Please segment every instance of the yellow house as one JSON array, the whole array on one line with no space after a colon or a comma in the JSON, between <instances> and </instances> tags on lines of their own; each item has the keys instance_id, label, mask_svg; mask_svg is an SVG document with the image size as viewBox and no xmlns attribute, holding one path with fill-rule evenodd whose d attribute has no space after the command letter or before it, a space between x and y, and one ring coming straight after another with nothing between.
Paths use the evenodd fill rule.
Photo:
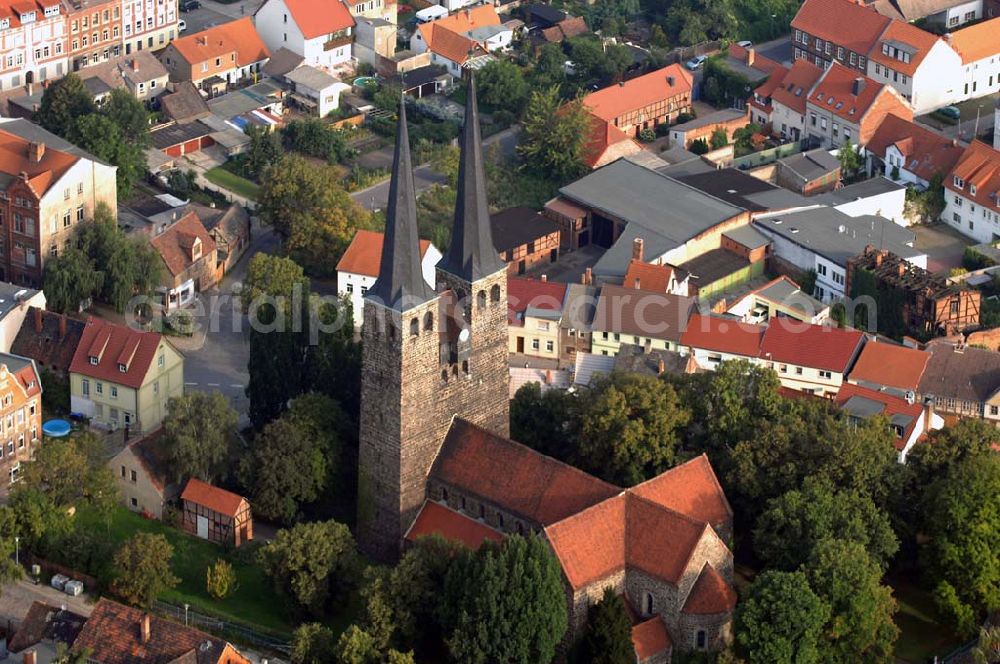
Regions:
<instances>
[{"instance_id":1,"label":"yellow house","mask_svg":"<svg viewBox=\"0 0 1000 664\"><path fill-rule=\"evenodd\" d=\"M143 332L92 318L88 321L70 366L71 410L91 418L94 423L111 428L129 427L131 432L150 431L158 426L166 415L168 399L184 394L183 356L159 333Z\"/></svg>"},{"instance_id":2,"label":"yellow house","mask_svg":"<svg viewBox=\"0 0 1000 664\"><path fill-rule=\"evenodd\" d=\"M561 319L566 293L566 284L557 283L520 277L508 277L508 326L509 352L534 357L558 361L560 355Z\"/></svg>"}]
</instances>

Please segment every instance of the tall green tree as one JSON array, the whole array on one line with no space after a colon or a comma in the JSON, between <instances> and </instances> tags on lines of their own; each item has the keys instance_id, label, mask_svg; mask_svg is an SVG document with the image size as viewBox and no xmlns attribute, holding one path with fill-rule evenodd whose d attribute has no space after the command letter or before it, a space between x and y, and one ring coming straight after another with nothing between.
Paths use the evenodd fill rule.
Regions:
<instances>
[{"instance_id":1,"label":"tall green tree","mask_svg":"<svg viewBox=\"0 0 1000 664\"><path fill-rule=\"evenodd\" d=\"M563 390L542 390L539 383L525 383L515 394L510 406L510 416L511 438L547 455L570 463L574 461L577 439L575 427L581 406L580 398Z\"/></svg>"},{"instance_id":2,"label":"tall green tree","mask_svg":"<svg viewBox=\"0 0 1000 664\"><path fill-rule=\"evenodd\" d=\"M16 515L12 507L6 506L0 506L0 589L8 584L20 578L23 574L23 569L15 562L16 550L18 544L14 537L20 536Z\"/></svg>"},{"instance_id":3,"label":"tall green tree","mask_svg":"<svg viewBox=\"0 0 1000 664\"><path fill-rule=\"evenodd\" d=\"M332 630L327 626L320 623L304 623L295 630L292 641L291 650L291 658L292 664L334 664L334 650L336 646L337 640Z\"/></svg>"},{"instance_id":4,"label":"tall green tree","mask_svg":"<svg viewBox=\"0 0 1000 664\"><path fill-rule=\"evenodd\" d=\"M824 628L830 618L830 609L811 589L805 574L801 572L785 572L769 570L759 575L749 587L745 596L736 607L735 624L735 637L738 650L745 656L748 664L817 664L824 661L821 648Z\"/></svg>"},{"instance_id":5,"label":"tall green tree","mask_svg":"<svg viewBox=\"0 0 1000 664\"><path fill-rule=\"evenodd\" d=\"M155 599L163 592L176 586L180 580L173 575L170 565L174 549L163 535L143 532L134 535L125 541L114 557L114 565L117 575L111 587L116 594L130 604L147 608L151 607Z\"/></svg>"},{"instance_id":6,"label":"tall green tree","mask_svg":"<svg viewBox=\"0 0 1000 664\"><path fill-rule=\"evenodd\" d=\"M895 643L900 631L892 620L897 607L890 588L881 584L882 569L860 543L828 538L815 547L809 561L802 568L812 589L830 609L830 616L823 630L823 639L820 646L824 661L833 664L846 664L861 661L876 663L891 662Z\"/></svg>"},{"instance_id":7,"label":"tall green tree","mask_svg":"<svg viewBox=\"0 0 1000 664\"><path fill-rule=\"evenodd\" d=\"M517 115L523 107L529 92L529 87L520 67L508 60L494 60L477 72L477 100L489 108L508 111Z\"/></svg>"},{"instance_id":8,"label":"tall green tree","mask_svg":"<svg viewBox=\"0 0 1000 664\"><path fill-rule=\"evenodd\" d=\"M172 472L178 482L188 477L195 477L207 482L212 482L222 476L233 445L238 423L238 415L221 393L190 392L168 400L165 430Z\"/></svg>"},{"instance_id":9,"label":"tall green tree","mask_svg":"<svg viewBox=\"0 0 1000 664\"><path fill-rule=\"evenodd\" d=\"M358 560L354 540L347 526L333 521L298 524L290 529L282 530L260 550L260 563L277 592L286 598L294 609L303 614L318 617L322 616L338 602L342 601L355 582Z\"/></svg>"},{"instance_id":10,"label":"tall green tree","mask_svg":"<svg viewBox=\"0 0 1000 664\"><path fill-rule=\"evenodd\" d=\"M584 153L589 133L589 123L587 114L579 98L562 106L557 86L536 90L530 95L522 120L522 132L518 151L528 168L538 174L549 177L563 183L570 181L585 172Z\"/></svg>"},{"instance_id":11,"label":"tall green tree","mask_svg":"<svg viewBox=\"0 0 1000 664\"><path fill-rule=\"evenodd\" d=\"M60 313L71 313L77 311L81 303L101 289L104 279L104 273L96 268L94 264L86 254L72 244L55 257L50 257L45 263L44 278L47 308Z\"/></svg>"},{"instance_id":12,"label":"tall green tree","mask_svg":"<svg viewBox=\"0 0 1000 664\"><path fill-rule=\"evenodd\" d=\"M255 181L260 181L267 169L281 159L283 148L279 134L267 128L250 125L245 130L250 140L246 155L245 168L245 175Z\"/></svg>"},{"instance_id":13,"label":"tall green tree","mask_svg":"<svg viewBox=\"0 0 1000 664\"><path fill-rule=\"evenodd\" d=\"M511 536L498 545L486 544L477 551L456 560L449 570L445 585L445 600L449 609L445 612L446 640L452 656L460 662L503 662L526 664L547 664L551 662L568 625L567 612L560 567L548 545L536 535L527 537Z\"/></svg>"},{"instance_id":14,"label":"tall green tree","mask_svg":"<svg viewBox=\"0 0 1000 664\"><path fill-rule=\"evenodd\" d=\"M60 136L67 137L67 133L74 125L77 119L94 113L97 109L92 96L83 83L81 78L76 73L70 73L46 87L34 120L44 128Z\"/></svg>"},{"instance_id":15,"label":"tall green tree","mask_svg":"<svg viewBox=\"0 0 1000 664\"><path fill-rule=\"evenodd\" d=\"M628 373L614 373L596 383L580 417L580 434L578 457L584 468L610 482L631 486L658 474L673 465L681 430L690 422L691 412L682 405L671 385L652 377Z\"/></svg>"},{"instance_id":16,"label":"tall green tree","mask_svg":"<svg viewBox=\"0 0 1000 664\"><path fill-rule=\"evenodd\" d=\"M860 543L884 569L899 547L887 514L873 503L870 497L856 490L836 490L827 479L810 477L806 479L801 490L792 490L770 501L765 512L759 517L753 538L755 551L760 559L770 567L792 571L808 559L814 547L823 540L834 537Z\"/></svg>"},{"instance_id":17,"label":"tall green tree","mask_svg":"<svg viewBox=\"0 0 1000 664\"><path fill-rule=\"evenodd\" d=\"M862 159L858 151L856 151L849 139L845 139L844 143L840 148L837 155L844 177L849 177L854 175L862 166Z\"/></svg>"},{"instance_id":18,"label":"tall green tree","mask_svg":"<svg viewBox=\"0 0 1000 664\"><path fill-rule=\"evenodd\" d=\"M588 612L586 630L581 645L581 664L634 664L636 656L631 637L631 623L623 600L611 587L607 587L600 601L590 606Z\"/></svg>"},{"instance_id":19,"label":"tall green tree","mask_svg":"<svg viewBox=\"0 0 1000 664\"><path fill-rule=\"evenodd\" d=\"M77 118L68 132L67 139L102 160L110 163L117 167L116 176L117 191L119 200L126 199L131 195L133 183L142 176L145 166L145 158L142 144L131 140L125 133L126 128L119 125L116 120L101 113L93 113Z\"/></svg>"},{"instance_id":20,"label":"tall green tree","mask_svg":"<svg viewBox=\"0 0 1000 664\"><path fill-rule=\"evenodd\" d=\"M145 148L152 144L149 133L150 121L150 114L142 102L124 88L119 88L112 91L100 108L101 113L119 127L125 140L141 148Z\"/></svg>"},{"instance_id":21,"label":"tall green tree","mask_svg":"<svg viewBox=\"0 0 1000 664\"><path fill-rule=\"evenodd\" d=\"M995 453L971 456L952 466L945 475L931 486L924 501L924 530L930 540L925 548L923 568L939 607L962 635L972 635L984 615L1000 608L1000 556L998 552L1000 533L1000 460Z\"/></svg>"}]
</instances>

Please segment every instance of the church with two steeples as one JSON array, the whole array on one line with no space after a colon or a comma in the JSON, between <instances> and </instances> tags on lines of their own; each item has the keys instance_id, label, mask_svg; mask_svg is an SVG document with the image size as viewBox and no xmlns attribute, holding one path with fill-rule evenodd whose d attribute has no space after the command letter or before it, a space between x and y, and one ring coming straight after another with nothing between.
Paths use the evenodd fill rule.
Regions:
<instances>
[{"instance_id":1,"label":"church with two steeples","mask_svg":"<svg viewBox=\"0 0 1000 664\"><path fill-rule=\"evenodd\" d=\"M638 486L624 490L509 439L509 361L507 341L507 271L492 242L474 77L470 71L451 244L436 268L436 288L429 288L422 275L405 103L401 102L379 276L365 296L362 329L363 353L358 492L358 542L365 554L382 561L396 560L404 546L422 535L439 534L473 548L508 536L536 533L548 541L563 570L570 613L570 639L585 624L587 608L609 585L626 598L636 618L632 636L641 661L668 661L673 650L717 649L731 640L733 556L727 544L732 536L732 511L706 456L698 457Z\"/></svg>"}]
</instances>

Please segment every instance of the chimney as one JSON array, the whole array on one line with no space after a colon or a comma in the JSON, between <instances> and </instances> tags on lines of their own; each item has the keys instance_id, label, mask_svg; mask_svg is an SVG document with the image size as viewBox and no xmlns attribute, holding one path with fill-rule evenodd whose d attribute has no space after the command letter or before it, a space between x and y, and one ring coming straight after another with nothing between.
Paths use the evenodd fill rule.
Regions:
<instances>
[{"instance_id":1,"label":"chimney","mask_svg":"<svg viewBox=\"0 0 1000 664\"><path fill-rule=\"evenodd\" d=\"M36 664L36 649L29 649L24 652L23 657L23 664Z\"/></svg>"},{"instance_id":2,"label":"chimney","mask_svg":"<svg viewBox=\"0 0 1000 664\"><path fill-rule=\"evenodd\" d=\"M934 396L925 396L923 403L924 425L924 432L930 432L934 413Z\"/></svg>"},{"instance_id":3,"label":"chimney","mask_svg":"<svg viewBox=\"0 0 1000 664\"><path fill-rule=\"evenodd\" d=\"M589 267L587 267L584 272L581 280L583 285L592 285L592 269Z\"/></svg>"},{"instance_id":4,"label":"chimney","mask_svg":"<svg viewBox=\"0 0 1000 664\"><path fill-rule=\"evenodd\" d=\"M540 281L543 282L547 282L547 276L546 274L542 274L540 277Z\"/></svg>"},{"instance_id":5,"label":"chimney","mask_svg":"<svg viewBox=\"0 0 1000 664\"><path fill-rule=\"evenodd\" d=\"M658 369L658 374L662 374L664 373L666 368L665 363L665 362L662 358L662 357L658 360L657 371Z\"/></svg>"},{"instance_id":6,"label":"chimney","mask_svg":"<svg viewBox=\"0 0 1000 664\"><path fill-rule=\"evenodd\" d=\"M45 144L42 142L31 142L29 145L29 156L32 163L37 163L41 161L45 153Z\"/></svg>"},{"instance_id":7,"label":"chimney","mask_svg":"<svg viewBox=\"0 0 1000 664\"><path fill-rule=\"evenodd\" d=\"M638 261L643 261L644 255L644 242L642 238L635 238L633 241L632 255L632 259Z\"/></svg>"},{"instance_id":8,"label":"chimney","mask_svg":"<svg viewBox=\"0 0 1000 664\"><path fill-rule=\"evenodd\" d=\"M150 616L148 613L143 615L140 621L140 634L142 643L148 643L150 639Z\"/></svg>"},{"instance_id":9,"label":"chimney","mask_svg":"<svg viewBox=\"0 0 1000 664\"><path fill-rule=\"evenodd\" d=\"M131 64L132 71L136 72L139 71L139 64L137 59L132 59Z\"/></svg>"},{"instance_id":10,"label":"chimney","mask_svg":"<svg viewBox=\"0 0 1000 664\"><path fill-rule=\"evenodd\" d=\"M754 47L751 47L745 50L747 51L746 58L746 65L751 68L755 62L756 53Z\"/></svg>"},{"instance_id":11,"label":"chimney","mask_svg":"<svg viewBox=\"0 0 1000 664\"><path fill-rule=\"evenodd\" d=\"M36 307L34 310L34 317L35 329L36 333L41 333L43 329L43 313L41 309Z\"/></svg>"},{"instance_id":12,"label":"chimney","mask_svg":"<svg viewBox=\"0 0 1000 664\"><path fill-rule=\"evenodd\" d=\"M624 87L624 81L619 81L619 87L622 88Z\"/></svg>"},{"instance_id":13,"label":"chimney","mask_svg":"<svg viewBox=\"0 0 1000 664\"><path fill-rule=\"evenodd\" d=\"M675 80L673 76L667 76L667 82L669 87L673 87L675 83Z\"/></svg>"},{"instance_id":14,"label":"chimney","mask_svg":"<svg viewBox=\"0 0 1000 664\"><path fill-rule=\"evenodd\" d=\"M856 97L859 96L864 89L865 85L865 81L863 77L856 77L853 82L852 89L852 95Z\"/></svg>"},{"instance_id":15,"label":"chimney","mask_svg":"<svg viewBox=\"0 0 1000 664\"><path fill-rule=\"evenodd\" d=\"M65 314L60 314L58 323L59 335L60 340L64 339L66 335L67 319Z\"/></svg>"}]
</instances>

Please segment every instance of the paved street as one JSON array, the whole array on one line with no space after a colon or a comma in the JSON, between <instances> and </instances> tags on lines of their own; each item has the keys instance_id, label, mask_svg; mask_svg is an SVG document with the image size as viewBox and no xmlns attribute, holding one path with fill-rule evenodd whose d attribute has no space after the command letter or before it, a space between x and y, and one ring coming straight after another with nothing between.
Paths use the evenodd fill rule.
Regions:
<instances>
[{"instance_id":1,"label":"paved street","mask_svg":"<svg viewBox=\"0 0 1000 664\"><path fill-rule=\"evenodd\" d=\"M792 51L791 38L789 34L777 39L759 44L754 47L757 53L777 62L790 66L792 63L793 52Z\"/></svg>"},{"instance_id":2,"label":"paved street","mask_svg":"<svg viewBox=\"0 0 1000 664\"><path fill-rule=\"evenodd\" d=\"M4 585L0 594L0 621L5 624L8 620L17 623L24 619L33 602L41 601L57 607L64 606L69 610L84 616L89 616L94 608L87 595L72 597L43 584L36 585L25 579Z\"/></svg>"}]
</instances>

